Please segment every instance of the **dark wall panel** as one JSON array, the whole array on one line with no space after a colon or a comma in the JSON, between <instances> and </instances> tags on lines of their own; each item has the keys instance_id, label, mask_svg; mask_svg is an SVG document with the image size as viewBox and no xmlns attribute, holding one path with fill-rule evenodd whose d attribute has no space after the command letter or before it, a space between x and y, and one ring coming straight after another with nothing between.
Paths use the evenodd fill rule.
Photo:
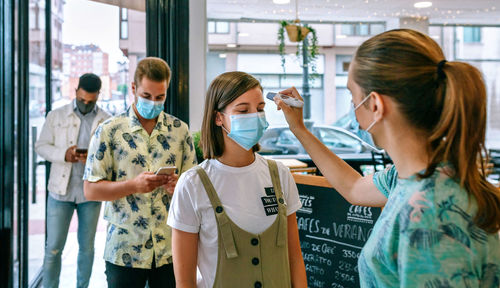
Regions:
<instances>
[{"instance_id":1,"label":"dark wall panel","mask_svg":"<svg viewBox=\"0 0 500 288\"><path fill-rule=\"evenodd\" d=\"M147 55L159 57L165 60L170 66L172 70L172 76L170 86L167 92L167 99L165 103L165 111L179 118L189 124L189 1L181 0L146 0L146 29Z\"/></svg>"}]
</instances>

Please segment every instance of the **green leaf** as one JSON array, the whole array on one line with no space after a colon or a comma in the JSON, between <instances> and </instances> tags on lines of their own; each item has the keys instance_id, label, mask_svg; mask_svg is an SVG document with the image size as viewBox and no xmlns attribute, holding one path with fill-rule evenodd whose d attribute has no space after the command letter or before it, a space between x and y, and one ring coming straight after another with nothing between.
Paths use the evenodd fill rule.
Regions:
<instances>
[{"instance_id":1,"label":"green leaf","mask_svg":"<svg viewBox=\"0 0 500 288\"><path fill-rule=\"evenodd\" d=\"M469 248L470 248L470 239L466 233L459 227L455 224L451 223L445 225L441 225L440 227L443 231L445 235L459 242L465 246Z\"/></svg>"},{"instance_id":2,"label":"green leaf","mask_svg":"<svg viewBox=\"0 0 500 288\"><path fill-rule=\"evenodd\" d=\"M412 230L410 237L410 246L419 249L428 249L440 242L442 238L444 233L443 232L427 229L421 228L417 228L419 229Z\"/></svg>"}]
</instances>

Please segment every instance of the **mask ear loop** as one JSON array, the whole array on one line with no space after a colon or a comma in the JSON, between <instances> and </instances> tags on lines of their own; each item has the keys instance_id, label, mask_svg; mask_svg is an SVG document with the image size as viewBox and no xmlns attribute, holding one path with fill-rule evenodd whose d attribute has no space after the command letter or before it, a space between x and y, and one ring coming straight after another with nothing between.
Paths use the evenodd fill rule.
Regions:
<instances>
[{"instance_id":1,"label":"mask ear loop","mask_svg":"<svg viewBox=\"0 0 500 288\"><path fill-rule=\"evenodd\" d=\"M372 93L368 94L355 108L354 106L354 111L355 111L370 98ZM375 120L365 129L363 129L367 132L369 132L369 131L378 121L379 120Z\"/></svg>"},{"instance_id":2,"label":"mask ear loop","mask_svg":"<svg viewBox=\"0 0 500 288\"><path fill-rule=\"evenodd\" d=\"M221 127L223 131L225 131L228 135L230 133L223 125L219 126Z\"/></svg>"},{"instance_id":3,"label":"mask ear loop","mask_svg":"<svg viewBox=\"0 0 500 288\"><path fill-rule=\"evenodd\" d=\"M379 120L377 119L375 120L369 125L365 131L369 132L369 131L375 124L379 122ZM371 96L371 92L369 96L370 98Z\"/></svg>"},{"instance_id":4,"label":"mask ear loop","mask_svg":"<svg viewBox=\"0 0 500 288\"><path fill-rule=\"evenodd\" d=\"M223 125L222 123L220 127L222 128L223 132L224 130L228 135L230 133ZM220 113L224 115L228 115L226 113L221 111L218 111L216 112Z\"/></svg>"},{"instance_id":5,"label":"mask ear loop","mask_svg":"<svg viewBox=\"0 0 500 288\"><path fill-rule=\"evenodd\" d=\"M369 132L369 131L378 121L379 120L374 120L367 128L365 131L368 132Z\"/></svg>"}]
</instances>

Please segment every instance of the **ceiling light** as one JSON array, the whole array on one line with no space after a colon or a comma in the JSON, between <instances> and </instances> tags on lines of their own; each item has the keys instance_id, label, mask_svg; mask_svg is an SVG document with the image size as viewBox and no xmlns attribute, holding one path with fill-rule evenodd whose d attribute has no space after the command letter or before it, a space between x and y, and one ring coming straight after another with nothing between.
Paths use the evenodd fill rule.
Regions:
<instances>
[{"instance_id":1,"label":"ceiling light","mask_svg":"<svg viewBox=\"0 0 500 288\"><path fill-rule=\"evenodd\" d=\"M230 43L226 45L228 48L236 48L237 46L237 45L233 43Z\"/></svg>"},{"instance_id":2,"label":"ceiling light","mask_svg":"<svg viewBox=\"0 0 500 288\"><path fill-rule=\"evenodd\" d=\"M414 5L415 8L427 8L432 6L432 2L416 2Z\"/></svg>"},{"instance_id":3,"label":"ceiling light","mask_svg":"<svg viewBox=\"0 0 500 288\"><path fill-rule=\"evenodd\" d=\"M290 0L273 0L273 3L278 4L286 4L290 3Z\"/></svg>"},{"instance_id":4,"label":"ceiling light","mask_svg":"<svg viewBox=\"0 0 500 288\"><path fill-rule=\"evenodd\" d=\"M249 35L249 33L241 32L237 35L239 35L239 37L248 37Z\"/></svg>"},{"instance_id":5,"label":"ceiling light","mask_svg":"<svg viewBox=\"0 0 500 288\"><path fill-rule=\"evenodd\" d=\"M222 58L226 58L227 56L227 54L222 53L218 55L220 56L218 57Z\"/></svg>"}]
</instances>

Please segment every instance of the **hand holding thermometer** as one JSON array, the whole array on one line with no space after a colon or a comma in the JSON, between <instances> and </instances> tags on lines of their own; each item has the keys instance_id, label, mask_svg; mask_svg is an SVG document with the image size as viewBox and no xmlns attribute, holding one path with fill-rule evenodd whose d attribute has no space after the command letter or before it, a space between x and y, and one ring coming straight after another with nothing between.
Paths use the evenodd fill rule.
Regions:
<instances>
[{"instance_id":1,"label":"hand holding thermometer","mask_svg":"<svg viewBox=\"0 0 500 288\"><path fill-rule=\"evenodd\" d=\"M279 93L269 92L268 94L267 92L266 98L270 99L270 100L274 101L274 97L276 96L289 106L298 108L302 108L304 104L304 102L299 99L285 95Z\"/></svg>"}]
</instances>

